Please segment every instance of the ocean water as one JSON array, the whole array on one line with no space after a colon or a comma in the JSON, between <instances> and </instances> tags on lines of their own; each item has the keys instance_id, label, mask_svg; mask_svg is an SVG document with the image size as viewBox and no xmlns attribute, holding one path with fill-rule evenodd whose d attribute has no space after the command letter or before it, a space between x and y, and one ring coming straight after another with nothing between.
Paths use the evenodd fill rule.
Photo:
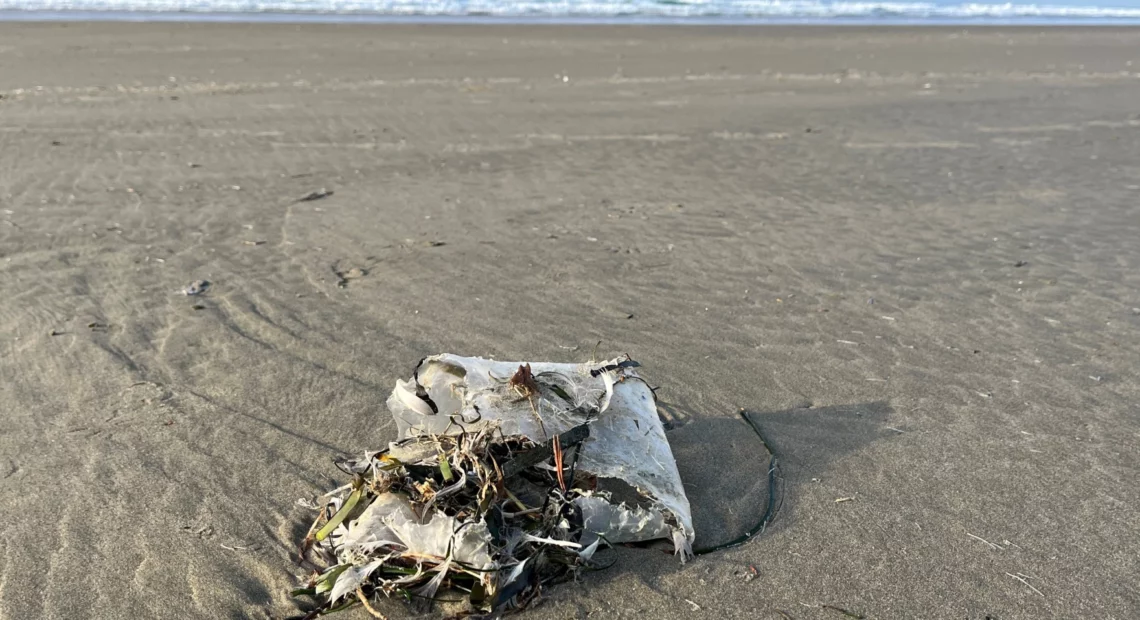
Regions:
<instances>
[{"instance_id":1,"label":"ocean water","mask_svg":"<svg viewBox=\"0 0 1140 620\"><path fill-rule=\"evenodd\" d=\"M1105 24L1140 25L1140 0L1050 0L1034 3L968 3L940 0L925 2L801 0L0 0L0 20L41 19L86 19L268 21L484 21L643 23L757 23L1042 24Z\"/></svg>"}]
</instances>

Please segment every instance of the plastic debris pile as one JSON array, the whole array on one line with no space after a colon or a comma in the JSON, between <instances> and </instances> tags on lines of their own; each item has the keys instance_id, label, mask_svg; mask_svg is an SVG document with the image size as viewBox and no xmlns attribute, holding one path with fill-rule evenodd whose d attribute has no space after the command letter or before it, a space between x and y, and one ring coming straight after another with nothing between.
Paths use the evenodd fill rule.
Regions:
<instances>
[{"instance_id":1,"label":"plastic debris pile","mask_svg":"<svg viewBox=\"0 0 1140 620\"><path fill-rule=\"evenodd\" d=\"M454 616L498 615L533 605L544 586L573 578L581 570L593 566L595 553L603 545L669 539L683 562L690 555L693 536L689 505L649 386L633 371L639 364L627 358L587 364L510 363L440 354L421 361L410 381L400 381L386 403L398 427L398 438L387 449L337 463L352 481L329 495L304 544L301 559L318 567L306 588L294 592L314 597L319 604L310 617L357 605L382 618L373 605L380 596L401 597L421 607L447 598ZM605 489L615 480L635 489L630 504L619 501Z\"/></svg>"}]
</instances>

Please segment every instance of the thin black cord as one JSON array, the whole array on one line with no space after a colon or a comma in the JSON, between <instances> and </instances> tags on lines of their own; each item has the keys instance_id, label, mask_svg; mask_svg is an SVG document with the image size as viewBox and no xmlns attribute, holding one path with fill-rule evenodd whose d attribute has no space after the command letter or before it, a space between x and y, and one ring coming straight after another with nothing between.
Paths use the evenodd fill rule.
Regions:
<instances>
[{"instance_id":1,"label":"thin black cord","mask_svg":"<svg viewBox=\"0 0 1140 620\"><path fill-rule=\"evenodd\" d=\"M705 548L693 550L694 555L703 555L743 545L748 542L755 536L763 532L774 517L777 505L777 497L776 493L778 464L776 455L769 445L756 423L748 416L746 411L741 410L740 415L756 434L769 454L768 471L768 499L766 508L760 521L747 532L740 536L725 543Z\"/></svg>"}]
</instances>

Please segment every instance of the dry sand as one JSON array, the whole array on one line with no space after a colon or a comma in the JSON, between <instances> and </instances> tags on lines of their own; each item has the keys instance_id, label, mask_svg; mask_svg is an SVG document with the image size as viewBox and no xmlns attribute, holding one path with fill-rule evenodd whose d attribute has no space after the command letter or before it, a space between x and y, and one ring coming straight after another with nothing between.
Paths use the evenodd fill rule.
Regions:
<instances>
[{"instance_id":1,"label":"dry sand","mask_svg":"<svg viewBox=\"0 0 1140 620\"><path fill-rule=\"evenodd\" d=\"M1136 618L1140 611L1139 359L1140 355L1140 30L617 28L7 24L0 29L0 618L255 618L298 613L287 592L299 574L290 559L313 514L296 503L342 482L330 459L383 445L394 433L382 401L421 356L438 351L562 362L626 352L641 360L665 407L684 423L670 435L692 498L701 545L731 538L755 520L766 492L760 446L735 413L750 409L781 456L783 506L770 530L748 545L681 565L660 551L620 549L615 567L550 591L528 618L845 618L834 606L868 618ZM201 297L179 291L199 278L213 283ZM320 187L336 192L321 201L295 202Z\"/></svg>"}]
</instances>

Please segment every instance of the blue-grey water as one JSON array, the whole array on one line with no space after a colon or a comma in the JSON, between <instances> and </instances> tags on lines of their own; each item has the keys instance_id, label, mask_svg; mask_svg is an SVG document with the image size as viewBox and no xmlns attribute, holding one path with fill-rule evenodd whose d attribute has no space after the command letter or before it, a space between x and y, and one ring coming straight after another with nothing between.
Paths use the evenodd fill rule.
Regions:
<instances>
[{"instance_id":1,"label":"blue-grey water","mask_svg":"<svg viewBox=\"0 0 1140 620\"><path fill-rule=\"evenodd\" d=\"M1029 3L976 3L941 0L923 2L795 0L0 0L0 19L113 19L259 21L514 21L670 23L873 23L1126 24L1140 24L1140 0L1052 0Z\"/></svg>"}]
</instances>

